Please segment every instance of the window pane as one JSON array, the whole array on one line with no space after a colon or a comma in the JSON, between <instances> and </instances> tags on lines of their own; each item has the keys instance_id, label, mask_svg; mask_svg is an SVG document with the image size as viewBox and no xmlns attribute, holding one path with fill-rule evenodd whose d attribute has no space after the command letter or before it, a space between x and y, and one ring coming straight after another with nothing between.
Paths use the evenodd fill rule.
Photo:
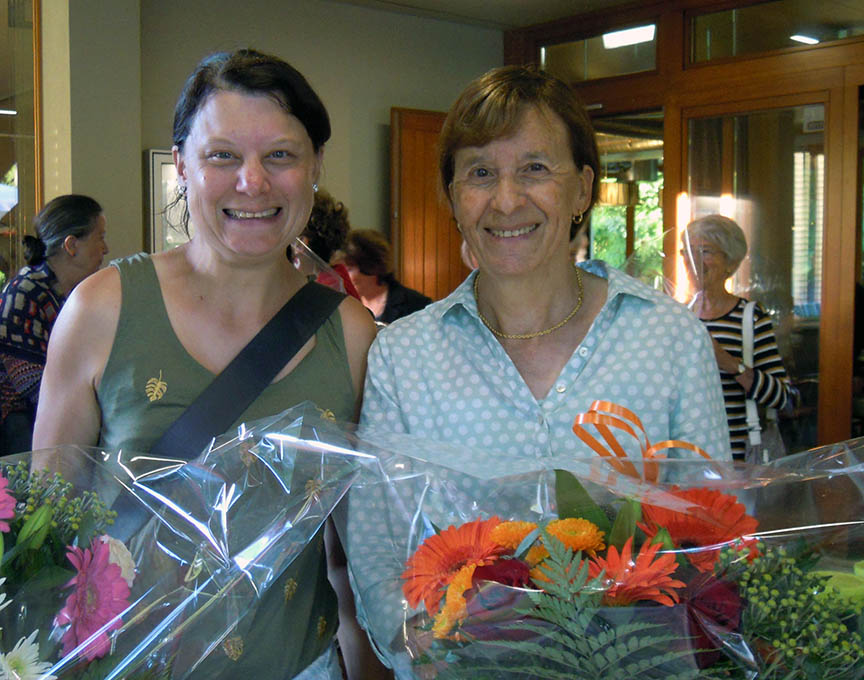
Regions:
<instances>
[{"instance_id":1,"label":"window pane","mask_svg":"<svg viewBox=\"0 0 864 680\"><path fill-rule=\"evenodd\" d=\"M596 207L592 210L590 232L591 256L623 270L658 289L664 289L663 268L663 215L662 211L663 165L663 115L661 111L640 114L618 116L595 120L602 172L600 194Z\"/></svg>"},{"instance_id":2,"label":"window pane","mask_svg":"<svg viewBox=\"0 0 864 680\"><path fill-rule=\"evenodd\" d=\"M692 47L691 62L696 63L785 48L833 41L864 35L864 3L835 0L776 0L752 6L701 15L692 20Z\"/></svg>"},{"instance_id":3,"label":"window pane","mask_svg":"<svg viewBox=\"0 0 864 680\"><path fill-rule=\"evenodd\" d=\"M818 104L718 118L690 120L688 159L691 219L718 212L731 217L743 228L748 244L748 253L727 285L733 293L758 302L772 317L777 343L787 372L800 394L800 404L780 416L781 429L789 451L802 450L816 445L816 412L819 380L818 361L824 197L824 107Z\"/></svg>"},{"instance_id":4,"label":"window pane","mask_svg":"<svg viewBox=\"0 0 864 680\"><path fill-rule=\"evenodd\" d=\"M568 82L584 81L653 70L656 66L656 41L655 28L652 24L595 36L587 39L545 46L541 47L541 67Z\"/></svg>"},{"instance_id":5,"label":"window pane","mask_svg":"<svg viewBox=\"0 0 864 680\"><path fill-rule=\"evenodd\" d=\"M35 157L33 77L33 49L32 0L0 0L0 269L5 275L15 271L21 263L19 248L20 239L33 215L35 203Z\"/></svg>"},{"instance_id":6,"label":"window pane","mask_svg":"<svg viewBox=\"0 0 864 680\"><path fill-rule=\"evenodd\" d=\"M864 436L864 271L859 270L858 279L856 284L855 301L853 355L853 402L852 437ZM864 240L861 236L864 225L864 87L860 87L858 105L859 122L858 135L858 181L857 185L858 203L858 212L857 217L859 241L859 249L864 247ZM864 266L864 253L860 253L859 266Z\"/></svg>"}]
</instances>

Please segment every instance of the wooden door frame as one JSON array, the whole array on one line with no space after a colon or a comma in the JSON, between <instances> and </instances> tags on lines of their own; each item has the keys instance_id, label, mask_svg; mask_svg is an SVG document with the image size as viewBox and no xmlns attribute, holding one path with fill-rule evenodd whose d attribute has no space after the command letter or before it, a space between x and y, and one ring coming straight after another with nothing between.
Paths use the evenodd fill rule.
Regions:
<instances>
[{"instance_id":1,"label":"wooden door frame","mask_svg":"<svg viewBox=\"0 0 864 680\"><path fill-rule=\"evenodd\" d=\"M822 288L820 306L818 443L830 443L848 438L851 427L852 359L856 239L854 209L844 209L843 198L849 183L856 181L848 178L849 150L844 148L847 89L844 85L844 69L832 68L830 72L799 80L796 92L789 92L785 83L765 84L764 97L737 99L733 94L707 102L706 93L684 94L676 97L677 121L675 130L669 130L677 141L674 184L667 173L664 188L669 194L664 206L670 210L666 219L667 239L664 243L667 253L676 253L677 234L686 216L678 215L676 197L686 190L688 121L695 118L714 117L821 103L825 108L826 122L824 151L826 160L823 226ZM827 187L843 187L843 191L830 191Z\"/></svg>"}]
</instances>

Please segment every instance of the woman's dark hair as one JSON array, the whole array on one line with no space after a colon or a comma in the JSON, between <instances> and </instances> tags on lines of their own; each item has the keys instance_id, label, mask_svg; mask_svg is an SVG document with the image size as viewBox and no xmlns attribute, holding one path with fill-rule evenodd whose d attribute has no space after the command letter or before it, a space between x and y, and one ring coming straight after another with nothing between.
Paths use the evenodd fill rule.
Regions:
<instances>
[{"instance_id":1,"label":"woman's dark hair","mask_svg":"<svg viewBox=\"0 0 864 680\"><path fill-rule=\"evenodd\" d=\"M393 273L391 248L387 240L376 230L350 230L345 244L343 260L347 265L356 266L364 275L376 275L379 283L391 283L395 281Z\"/></svg>"},{"instance_id":2,"label":"woman's dark hair","mask_svg":"<svg viewBox=\"0 0 864 680\"><path fill-rule=\"evenodd\" d=\"M195 116L211 94L217 91L236 91L249 94L270 96L282 107L301 122L309 135L316 153L330 137L331 131L329 116L323 103L304 77L289 64L277 57L261 53L251 49L241 49L230 53L215 53L203 59L187 79L175 108L173 131L173 142L181 151L194 121Z\"/></svg>"},{"instance_id":3,"label":"woman's dark hair","mask_svg":"<svg viewBox=\"0 0 864 680\"><path fill-rule=\"evenodd\" d=\"M599 192L600 169L599 158L593 127L584 106L571 87L558 78L535 67L517 66L505 66L491 70L470 83L451 108L445 120L439 139L439 168L442 187L447 197L451 197L450 187L454 176L456 151L466 147L481 147L496 139L504 138L515 132L526 109L532 107L546 109L559 116L568 132L573 160L577 168L582 169L587 165L594 170L591 200L583 216L587 218ZM575 236L579 225L571 226L571 239Z\"/></svg>"},{"instance_id":4,"label":"woman's dark hair","mask_svg":"<svg viewBox=\"0 0 864 680\"><path fill-rule=\"evenodd\" d=\"M103 211L99 203L89 196L74 194L57 196L46 204L33 220L33 227L37 237L27 235L22 238L26 264L33 266L37 265L61 251L65 240L69 236L84 238L92 232L96 225L96 221Z\"/></svg>"},{"instance_id":5,"label":"woman's dark hair","mask_svg":"<svg viewBox=\"0 0 864 680\"><path fill-rule=\"evenodd\" d=\"M343 247L350 228L347 209L342 202L335 201L331 195L322 189L316 194L313 206L307 226L301 236L307 239L309 248L325 262L329 262L333 253Z\"/></svg>"},{"instance_id":6,"label":"woman's dark hair","mask_svg":"<svg viewBox=\"0 0 864 680\"><path fill-rule=\"evenodd\" d=\"M269 96L287 112L296 117L304 127L312 142L314 150L318 152L331 135L329 116L323 103L302 74L280 58L249 49L240 49L230 53L224 52L211 54L201 61L187 79L175 107L173 127L173 143L182 152L197 113L213 93L219 91L234 91L255 95ZM188 235L188 208L182 193L166 208L166 212L178 204L183 208L179 224Z\"/></svg>"}]
</instances>

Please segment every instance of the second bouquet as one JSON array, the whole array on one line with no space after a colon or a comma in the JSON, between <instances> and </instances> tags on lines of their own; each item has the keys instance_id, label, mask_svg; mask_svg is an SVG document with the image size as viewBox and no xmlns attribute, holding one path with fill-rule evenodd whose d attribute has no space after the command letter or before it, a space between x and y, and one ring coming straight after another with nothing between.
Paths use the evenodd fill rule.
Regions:
<instances>
[{"instance_id":1,"label":"second bouquet","mask_svg":"<svg viewBox=\"0 0 864 680\"><path fill-rule=\"evenodd\" d=\"M376 476L367 471L351 490L346 535L354 584L362 615L382 657L395 668L398 678L785 678L864 678L864 647L862 643L864 591L864 471L860 442L850 442L788 458L768 468L698 459L652 461L650 480L620 471L602 459L509 462L506 471L476 469L468 451L395 437L378 438L380 467Z\"/></svg>"}]
</instances>

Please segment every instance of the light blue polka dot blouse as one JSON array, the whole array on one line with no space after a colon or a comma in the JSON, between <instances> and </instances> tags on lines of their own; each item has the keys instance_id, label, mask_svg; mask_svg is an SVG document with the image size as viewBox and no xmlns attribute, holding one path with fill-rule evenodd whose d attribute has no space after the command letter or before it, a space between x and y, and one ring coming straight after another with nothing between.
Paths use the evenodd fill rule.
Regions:
<instances>
[{"instance_id":1,"label":"light blue polka dot blouse","mask_svg":"<svg viewBox=\"0 0 864 680\"><path fill-rule=\"evenodd\" d=\"M508 457L542 459L554 455L593 455L571 430L575 415L587 411L594 400L603 399L622 405L639 415L651 443L672 439L686 440L706 450L714 459L731 459L721 386L710 339L701 321L672 298L597 260L582 264L585 270L608 280L608 299L545 398L535 398L499 342L480 320L472 288L474 272L450 296L392 324L381 332L370 350L361 424L365 429L414 434L430 440L454 443L471 448L473 456L488 457L489 465L505 471ZM618 437L630 456L641 457L637 442L625 435ZM669 457L696 455L676 448Z\"/></svg>"}]
</instances>

